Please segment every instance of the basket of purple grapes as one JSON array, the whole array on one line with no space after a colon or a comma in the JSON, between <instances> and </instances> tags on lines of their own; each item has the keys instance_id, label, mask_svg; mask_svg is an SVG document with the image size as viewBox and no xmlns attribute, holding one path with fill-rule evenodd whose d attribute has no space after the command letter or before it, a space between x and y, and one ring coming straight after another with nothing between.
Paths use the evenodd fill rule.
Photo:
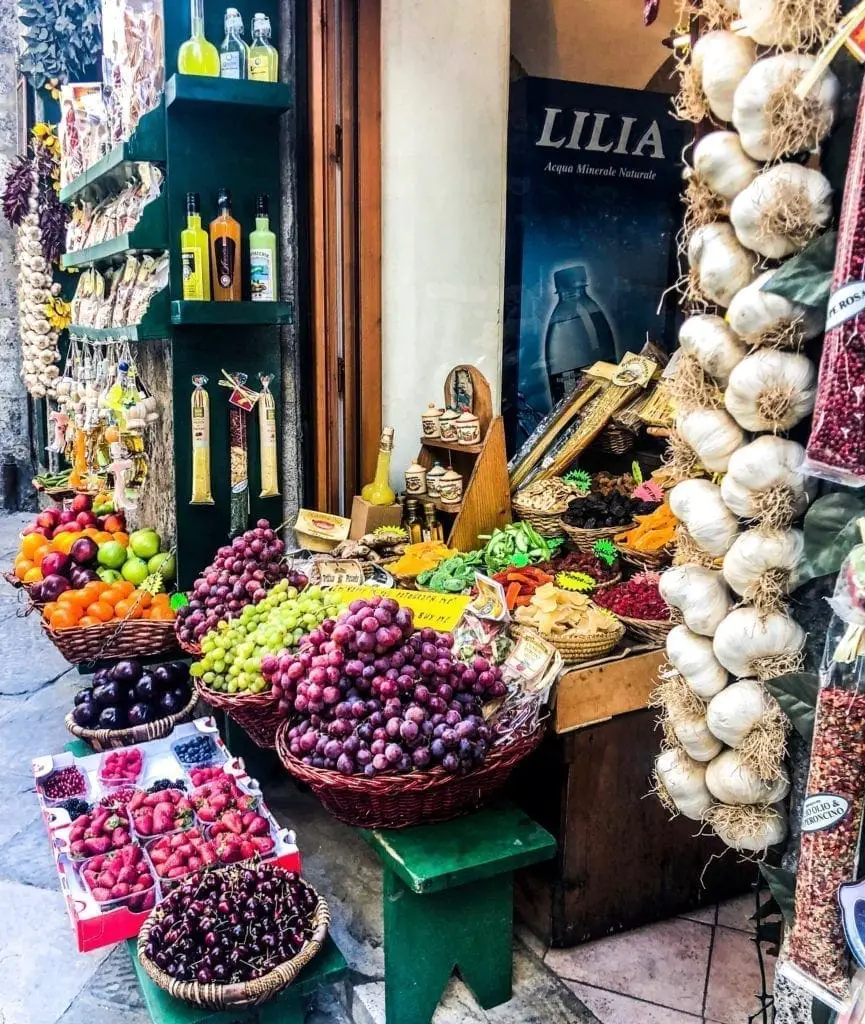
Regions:
<instances>
[{"instance_id":1,"label":"basket of purple grapes","mask_svg":"<svg viewBox=\"0 0 865 1024\"><path fill-rule=\"evenodd\" d=\"M304 879L274 864L261 863L199 872L183 880L150 914L139 933L137 948L140 964L154 983L175 998L215 1011L232 1011L265 1003L291 984L304 967L315 958L326 938L330 917L326 901Z\"/></svg>"},{"instance_id":2,"label":"basket of purple grapes","mask_svg":"<svg viewBox=\"0 0 865 1024\"><path fill-rule=\"evenodd\" d=\"M500 737L486 721L491 702L501 703L507 692L499 669L481 657L465 662L454 655L452 635L427 628L415 630L411 610L384 596L353 601L346 612L314 629L296 654L282 652L268 668L279 711L286 718L276 734L276 750L288 772L311 788L329 812L345 823L364 828L396 828L447 820L475 809L505 783L513 768L539 744L543 729L535 722L527 732Z\"/></svg>"}]
</instances>

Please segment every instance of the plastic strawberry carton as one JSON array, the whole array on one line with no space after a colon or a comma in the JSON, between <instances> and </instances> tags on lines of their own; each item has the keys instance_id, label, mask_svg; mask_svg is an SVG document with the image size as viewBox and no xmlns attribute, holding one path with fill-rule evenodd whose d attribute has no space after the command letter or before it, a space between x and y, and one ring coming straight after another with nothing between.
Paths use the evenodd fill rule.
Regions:
<instances>
[{"instance_id":1,"label":"plastic strawberry carton","mask_svg":"<svg viewBox=\"0 0 865 1024\"><path fill-rule=\"evenodd\" d=\"M104 913L127 906L133 912L147 912L156 905L158 893L155 878L149 861L143 849L135 843L109 854L93 857L80 867L80 873L86 887L93 898Z\"/></svg>"},{"instance_id":2,"label":"plastic strawberry carton","mask_svg":"<svg viewBox=\"0 0 865 1024\"><path fill-rule=\"evenodd\" d=\"M107 798L114 803L118 794L117 787L103 785L98 777L103 754L96 753L78 758L68 751L33 759L37 797L49 835L62 890L79 949L84 952L103 947L135 936L149 913L147 909L136 911L124 896L102 900L95 897L83 874L95 857L110 858L117 851L98 852L82 860L73 860L69 835L74 823L65 809L46 797L42 783L53 773L66 768L76 768L86 779L88 801L93 812L129 807L126 801L117 801L118 807L100 807L101 801ZM136 787L143 792L163 779L183 781L188 787L184 797L188 797L194 787L189 768L180 766L172 751L172 745L180 739L207 736L219 752L214 767L220 767L242 793L257 800L257 812L268 818L275 847L267 858L292 871L301 872L301 861L294 832L277 826L264 804L258 782L247 774L242 759L232 756L219 736L214 719L206 717L178 726L169 737L139 745L144 756L144 772ZM153 845L165 836L141 839L131 821L129 846L142 849L155 879L153 897L157 904L174 882L168 878L163 882L152 864L146 847ZM202 833L207 826L196 824Z\"/></svg>"},{"instance_id":3,"label":"plastic strawberry carton","mask_svg":"<svg viewBox=\"0 0 865 1024\"><path fill-rule=\"evenodd\" d=\"M140 791L134 795L127 806L136 836L145 842L155 837L188 829L194 822L193 804L182 789L163 789L153 793Z\"/></svg>"},{"instance_id":4,"label":"plastic strawberry carton","mask_svg":"<svg viewBox=\"0 0 865 1024\"><path fill-rule=\"evenodd\" d=\"M79 862L96 856L108 854L131 844L132 839L129 815L123 807L113 809L97 806L88 813L78 816L57 840L60 846L72 861Z\"/></svg>"},{"instance_id":5,"label":"plastic strawberry carton","mask_svg":"<svg viewBox=\"0 0 865 1024\"><path fill-rule=\"evenodd\" d=\"M99 780L103 787L126 787L137 784L144 774L144 754L139 745L111 750L103 754L99 770Z\"/></svg>"}]
</instances>

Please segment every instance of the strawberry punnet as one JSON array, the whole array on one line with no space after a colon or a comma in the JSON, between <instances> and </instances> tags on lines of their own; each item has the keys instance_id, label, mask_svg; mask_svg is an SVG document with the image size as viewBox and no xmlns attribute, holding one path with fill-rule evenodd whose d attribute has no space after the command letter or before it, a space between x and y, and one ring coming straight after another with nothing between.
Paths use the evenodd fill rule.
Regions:
<instances>
[{"instance_id":1,"label":"strawberry punnet","mask_svg":"<svg viewBox=\"0 0 865 1024\"><path fill-rule=\"evenodd\" d=\"M189 873L211 865L217 862L217 856L211 843L207 841L197 827L169 836L164 836L148 846L148 854L159 878L172 880L178 879Z\"/></svg>"},{"instance_id":2,"label":"strawberry punnet","mask_svg":"<svg viewBox=\"0 0 865 1024\"><path fill-rule=\"evenodd\" d=\"M128 805L136 832L143 837L155 836L189 827L193 821L192 805L186 795L179 790L167 789L152 793L137 792Z\"/></svg>"},{"instance_id":3,"label":"strawberry punnet","mask_svg":"<svg viewBox=\"0 0 865 1024\"><path fill-rule=\"evenodd\" d=\"M123 848L131 843L129 820L128 815L123 808L112 809L97 807L90 813L79 816L72 822L69 834L70 854L72 858L78 860L106 854L113 850Z\"/></svg>"},{"instance_id":4,"label":"strawberry punnet","mask_svg":"<svg viewBox=\"0 0 865 1024\"><path fill-rule=\"evenodd\" d=\"M121 899L125 900L124 905L134 912L140 912L152 909L155 905L154 880L142 849L131 844L107 856L99 855L88 861L81 873L94 898L100 903Z\"/></svg>"}]
</instances>

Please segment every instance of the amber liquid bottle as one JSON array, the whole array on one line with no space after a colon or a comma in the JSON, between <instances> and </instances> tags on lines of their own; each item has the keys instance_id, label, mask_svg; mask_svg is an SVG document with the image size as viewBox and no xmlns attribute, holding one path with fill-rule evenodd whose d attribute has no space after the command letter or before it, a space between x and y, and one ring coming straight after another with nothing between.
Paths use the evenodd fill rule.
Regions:
<instances>
[{"instance_id":1,"label":"amber liquid bottle","mask_svg":"<svg viewBox=\"0 0 865 1024\"><path fill-rule=\"evenodd\" d=\"M229 190L224 189L219 191L218 200L219 214L210 224L212 283L212 297L214 301L240 301L242 284L241 271L241 226L231 215L231 194Z\"/></svg>"}]
</instances>

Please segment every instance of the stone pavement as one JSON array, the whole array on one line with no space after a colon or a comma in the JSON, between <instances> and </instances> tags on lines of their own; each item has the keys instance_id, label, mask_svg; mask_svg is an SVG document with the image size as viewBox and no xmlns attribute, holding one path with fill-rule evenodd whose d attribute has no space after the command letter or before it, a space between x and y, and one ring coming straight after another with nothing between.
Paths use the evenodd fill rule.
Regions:
<instances>
[{"instance_id":1,"label":"stone pavement","mask_svg":"<svg viewBox=\"0 0 865 1024\"><path fill-rule=\"evenodd\" d=\"M149 1024L124 946L81 955L77 952L33 790L30 761L35 756L61 750L69 738L62 721L82 680L40 632L37 615L24 616L17 592L0 581L0 758L4 767L0 783L0 1024ZM548 950L520 925L514 940L515 997L503 1007L482 1011L460 980L452 979L433 1024L709 1024L744 1024L757 1009L758 975L747 916L753 907L745 900L567 950ZM318 996L306 1024L383 1024L382 876L376 856L352 830L332 819L315 800L278 774L264 789L268 803L281 822L296 829L307 878L328 896L333 918L332 931L350 966L349 980L339 989ZM0 568L11 564L17 546L17 534L29 516L0 516Z\"/></svg>"}]
</instances>

